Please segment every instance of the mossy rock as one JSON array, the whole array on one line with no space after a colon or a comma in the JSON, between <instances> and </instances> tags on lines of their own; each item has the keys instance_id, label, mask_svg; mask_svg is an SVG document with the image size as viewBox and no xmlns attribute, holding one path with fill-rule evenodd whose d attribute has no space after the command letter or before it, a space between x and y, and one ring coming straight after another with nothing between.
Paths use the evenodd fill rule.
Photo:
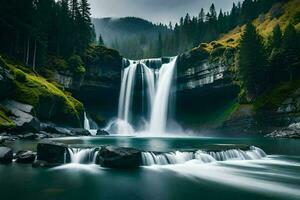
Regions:
<instances>
[{"instance_id":1,"label":"mossy rock","mask_svg":"<svg viewBox=\"0 0 300 200\"><path fill-rule=\"evenodd\" d=\"M178 60L177 63L177 68L179 73L187 68L196 66L200 64L209 57L210 54L209 53L206 49L199 46L199 47L192 49L191 51L181 55Z\"/></svg>"},{"instance_id":2,"label":"mossy rock","mask_svg":"<svg viewBox=\"0 0 300 200\"><path fill-rule=\"evenodd\" d=\"M32 105L33 105L35 109L36 115L40 120L48 121L52 121L61 124L77 127L82 127L83 111L83 107L82 103L81 103L66 92L59 89L56 85L49 82L45 79L41 77L25 73L21 70L11 66L13 73L15 76L15 80L13 84L14 88L12 98L17 101Z\"/></svg>"},{"instance_id":3,"label":"mossy rock","mask_svg":"<svg viewBox=\"0 0 300 200\"><path fill-rule=\"evenodd\" d=\"M14 122L9 118L8 114L9 114L4 108L0 106L0 131L2 131L14 128L15 126Z\"/></svg>"}]
</instances>

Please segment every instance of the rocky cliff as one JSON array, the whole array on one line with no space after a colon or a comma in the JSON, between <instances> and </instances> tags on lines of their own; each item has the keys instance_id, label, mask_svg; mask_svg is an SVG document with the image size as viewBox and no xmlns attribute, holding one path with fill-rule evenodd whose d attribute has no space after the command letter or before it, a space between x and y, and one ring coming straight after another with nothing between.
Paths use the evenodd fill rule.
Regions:
<instances>
[{"instance_id":1,"label":"rocky cliff","mask_svg":"<svg viewBox=\"0 0 300 200\"><path fill-rule=\"evenodd\" d=\"M118 51L101 46L91 46L86 52L83 58L84 64L86 71L83 76L66 70L55 71L52 77L52 79L62 85L67 90L72 92L76 98L80 99L85 104L87 111L93 115L93 119L100 123L101 123L103 117L108 118L117 113L119 91L121 79L122 63L123 58Z\"/></svg>"},{"instance_id":2,"label":"rocky cliff","mask_svg":"<svg viewBox=\"0 0 300 200\"><path fill-rule=\"evenodd\" d=\"M2 58L0 56L0 87L1 91L0 100L0 129L4 130L11 129L11 131L20 132L29 131L38 132L40 129L40 120L47 122L51 121L65 126L78 127L83 127L83 105L77 100L55 83L51 83L44 78L33 73L27 68L21 65L8 63Z\"/></svg>"}]
</instances>

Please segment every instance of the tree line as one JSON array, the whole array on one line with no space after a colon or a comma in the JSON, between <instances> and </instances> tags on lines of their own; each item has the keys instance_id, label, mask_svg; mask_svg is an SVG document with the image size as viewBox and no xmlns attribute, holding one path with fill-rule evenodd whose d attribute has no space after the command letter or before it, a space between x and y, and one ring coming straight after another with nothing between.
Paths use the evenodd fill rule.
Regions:
<instances>
[{"instance_id":1,"label":"tree line","mask_svg":"<svg viewBox=\"0 0 300 200\"><path fill-rule=\"evenodd\" d=\"M296 31L295 26L290 23L282 30L279 24L275 26L271 35L265 42L259 34L258 34L254 25L250 23L248 23L241 38L237 61L239 72L240 80L242 80L243 86L246 90L245 96L242 98L250 97L250 100L261 94L265 91L273 87L281 82L299 80L300 76L300 33Z\"/></svg>"},{"instance_id":2,"label":"tree line","mask_svg":"<svg viewBox=\"0 0 300 200\"><path fill-rule=\"evenodd\" d=\"M283 0L244 0L243 2L233 3L232 7L230 11L223 11L221 8L218 12L214 4L211 5L209 10L205 11L203 8L198 11L200 11L198 16L192 16L187 13L185 17L181 17L180 21L174 25L170 21L170 25L157 24L158 29L155 37L143 34L137 35L134 40L126 40L126 42L120 42L117 37L115 42L111 46L121 51L125 56L137 58L144 57L150 57L173 56L188 50L202 43L209 42L216 39L221 35L235 28L236 26L245 24L255 19L261 14L268 12L273 5L278 2L285 1ZM130 53L132 52L138 52L138 54Z\"/></svg>"},{"instance_id":3,"label":"tree line","mask_svg":"<svg viewBox=\"0 0 300 200\"><path fill-rule=\"evenodd\" d=\"M95 32L92 25L90 15L90 6L87 0L13 0L0 0L0 51L4 54L18 59L22 61L27 65L32 67L41 66L47 64L49 56L53 56L61 58L74 60L74 56L80 57L91 42L95 41Z\"/></svg>"}]
</instances>

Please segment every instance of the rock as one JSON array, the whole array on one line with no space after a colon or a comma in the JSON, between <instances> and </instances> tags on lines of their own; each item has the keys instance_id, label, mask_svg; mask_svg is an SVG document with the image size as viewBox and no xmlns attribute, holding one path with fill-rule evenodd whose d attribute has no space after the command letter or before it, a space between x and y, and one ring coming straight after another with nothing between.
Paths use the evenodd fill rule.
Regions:
<instances>
[{"instance_id":1,"label":"rock","mask_svg":"<svg viewBox=\"0 0 300 200\"><path fill-rule=\"evenodd\" d=\"M32 167L36 168L39 167L50 167L49 163L45 161L40 160L36 160L32 163Z\"/></svg>"},{"instance_id":2,"label":"rock","mask_svg":"<svg viewBox=\"0 0 300 200\"><path fill-rule=\"evenodd\" d=\"M280 130L275 130L275 131L271 133L266 135L265 137L280 138L287 138L300 139L300 123L294 123L292 124L291 124L287 127Z\"/></svg>"},{"instance_id":3,"label":"rock","mask_svg":"<svg viewBox=\"0 0 300 200\"><path fill-rule=\"evenodd\" d=\"M37 134L35 135L37 135L37 139L41 140L47 138L49 138L48 134L45 132L42 131Z\"/></svg>"},{"instance_id":4,"label":"rock","mask_svg":"<svg viewBox=\"0 0 300 200\"><path fill-rule=\"evenodd\" d=\"M91 135L89 131L85 129L79 128L74 128L70 129L71 131L71 135L80 136L90 136Z\"/></svg>"},{"instance_id":5,"label":"rock","mask_svg":"<svg viewBox=\"0 0 300 200\"><path fill-rule=\"evenodd\" d=\"M62 135L70 135L71 133L71 131L69 129L61 127L58 127L53 124L47 124L43 123L41 126L42 131L44 131L48 133L52 133Z\"/></svg>"},{"instance_id":6,"label":"rock","mask_svg":"<svg viewBox=\"0 0 300 200\"><path fill-rule=\"evenodd\" d=\"M102 136L106 136L110 134L107 132L107 131L99 129L98 131L97 129L97 134L96 135Z\"/></svg>"},{"instance_id":7,"label":"rock","mask_svg":"<svg viewBox=\"0 0 300 200\"><path fill-rule=\"evenodd\" d=\"M31 114L33 111L33 107L30 105L25 104L12 100L6 100L2 102L1 101L1 105L12 113L13 117L11 117L16 126L16 131L23 132L29 132L27 131L34 132L39 132L40 130L40 123L38 119Z\"/></svg>"},{"instance_id":8,"label":"rock","mask_svg":"<svg viewBox=\"0 0 300 200\"><path fill-rule=\"evenodd\" d=\"M22 138L22 139L27 140L34 140L38 138L38 135L37 135L33 133L26 133L28 134L24 134Z\"/></svg>"},{"instance_id":9,"label":"rock","mask_svg":"<svg viewBox=\"0 0 300 200\"><path fill-rule=\"evenodd\" d=\"M36 157L36 153L35 153L31 151L19 151L15 156L15 158L14 156L16 162L19 163L33 163Z\"/></svg>"},{"instance_id":10,"label":"rock","mask_svg":"<svg viewBox=\"0 0 300 200\"><path fill-rule=\"evenodd\" d=\"M13 159L13 152L11 148L5 147L0 147L0 163L11 163Z\"/></svg>"},{"instance_id":11,"label":"rock","mask_svg":"<svg viewBox=\"0 0 300 200\"><path fill-rule=\"evenodd\" d=\"M110 146L106 147L100 149L98 156L97 163L104 167L115 168L134 168L138 167L142 165L142 160L141 151L135 149L129 148L117 147Z\"/></svg>"},{"instance_id":12,"label":"rock","mask_svg":"<svg viewBox=\"0 0 300 200\"><path fill-rule=\"evenodd\" d=\"M46 141L38 143L37 148L37 160L45 161L50 164L53 165L59 165L64 163L65 161L65 157L67 150L67 146L63 144L49 141Z\"/></svg>"}]
</instances>

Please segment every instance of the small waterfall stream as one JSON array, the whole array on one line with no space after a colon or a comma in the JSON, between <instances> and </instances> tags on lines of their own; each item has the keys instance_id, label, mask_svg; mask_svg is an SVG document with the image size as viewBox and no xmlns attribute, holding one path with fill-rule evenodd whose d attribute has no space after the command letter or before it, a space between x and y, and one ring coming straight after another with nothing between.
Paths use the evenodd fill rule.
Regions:
<instances>
[{"instance_id":1,"label":"small waterfall stream","mask_svg":"<svg viewBox=\"0 0 300 200\"><path fill-rule=\"evenodd\" d=\"M90 125L89 118L88 120L87 115L85 111L84 113L84 129L89 130L87 131L91 130Z\"/></svg>"},{"instance_id":2,"label":"small waterfall stream","mask_svg":"<svg viewBox=\"0 0 300 200\"><path fill-rule=\"evenodd\" d=\"M97 157L99 150L100 149L94 148L88 148L84 149L78 148L68 148L68 152L70 156L70 161L71 163L84 164L95 164L96 162Z\"/></svg>"},{"instance_id":3,"label":"small waterfall stream","mask_svg":"<svg viewBox=\"0 0 300 200\"><path fill-rule=\"evenodd\" d=\"M245 151L238 149L233 149L224 151L216 152L208 152L200 150L195 152L179 152L179 151L168 153L164 153L156 154L152 152L143 152L142 155L143 164L147 166L156 165L180 164L181 164L191 160L197 160L203 163L207 163L219 161L236 160L255 160L260 159L267 156L265 152L261 149L257 147L252 146L249 150Z\"/></svg>"},{"instance_id":4,"label":"small waterfall stream","mask_svg":"<svg viewBox=\"0 0 300 200\"><path fill-rule=\"evenodd\" d=\"M200 150L192 152L178 151L165 153L147 152L141 152L142 161L141 165L145 166L158 165L163 165L182 164L189 161L193 160L200 161L200 163L208 163L220 161L237 160L258 160L263 158L268 155L261 149L257 147L251 146L249 150L232 149L224 151L208 151ZM68 153L70 157L70 163L81 164L96 164L98 155L101 148L68 148Z\"/></svg>"}]
</instances>

